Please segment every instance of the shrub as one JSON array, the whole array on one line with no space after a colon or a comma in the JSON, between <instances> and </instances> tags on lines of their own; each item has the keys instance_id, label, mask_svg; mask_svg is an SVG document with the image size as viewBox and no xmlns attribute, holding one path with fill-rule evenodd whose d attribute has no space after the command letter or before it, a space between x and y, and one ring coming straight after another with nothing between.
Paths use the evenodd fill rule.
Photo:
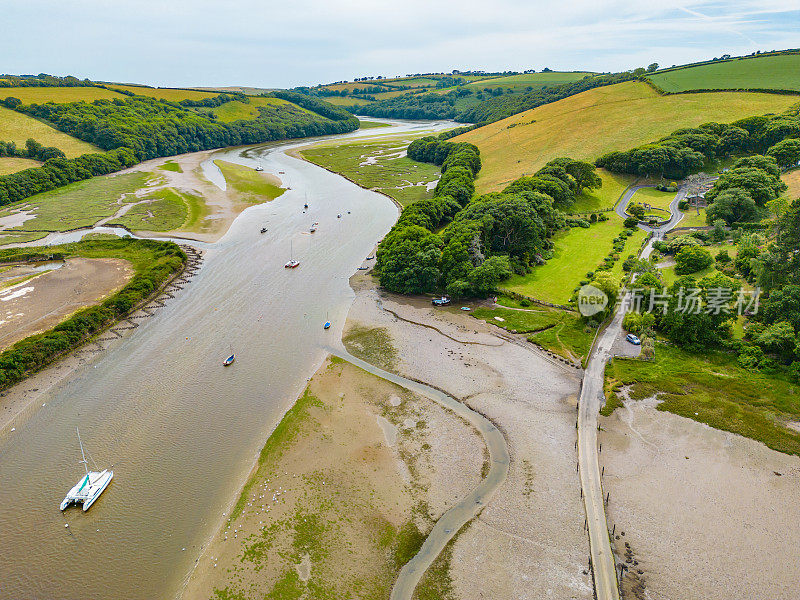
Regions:
<instances>
[{"instance_id":1,"label":"shrub","mask_svg":"<svg viewBox=\"0 0 800 600\"><path fill-rule=\"evenodd\" d=\"M685 275L698 272L708 267L713 263L713 259L709 251L699 246L683 246L675 256L676 264L675 273L679 275Z\"/></svg>"}]
</instances>

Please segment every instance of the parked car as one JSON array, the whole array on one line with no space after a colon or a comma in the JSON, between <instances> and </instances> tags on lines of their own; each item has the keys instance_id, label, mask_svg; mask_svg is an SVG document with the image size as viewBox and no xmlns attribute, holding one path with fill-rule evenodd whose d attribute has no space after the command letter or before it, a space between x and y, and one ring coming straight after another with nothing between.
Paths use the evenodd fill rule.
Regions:
<instances>
[{"instance_id":1,"label":"parked car","mask_svg":"<svg viewBox=\"0 0 800 600\"><path fill-rule=\"evenodd\" d=\"M431 303L435 306L445 306L450 304L451 300L449 296L442 296L438 298L434 298Z\"/></svg>"},{"instance_id":2,"label":"parked car","mask_svg":"<svg viewBox=\"0 0 800 600\"><path fill-rule=\"evenodd\" d=\"M630 333L626 335L626 340L630 343L636 345L641 345L641 340L635 335Z\"/></svg>"}]
</instances>

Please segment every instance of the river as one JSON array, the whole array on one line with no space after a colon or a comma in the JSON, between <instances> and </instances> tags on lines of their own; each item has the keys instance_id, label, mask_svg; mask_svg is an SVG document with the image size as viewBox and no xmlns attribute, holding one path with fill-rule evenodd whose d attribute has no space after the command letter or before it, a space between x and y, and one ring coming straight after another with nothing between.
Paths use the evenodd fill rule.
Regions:
<instances>
[{"instance_id":1,"label":"river","mask_svg":"<svg viewBox=\"0 0 800 600\"><path fill-rule=\"evenodd\" d=\"M203 244L204 263L189 285L130 335L114 343L38 399L44 406L25 412L0 433L0 598L106 598L147 599L176 597L208 537L224 519L223 513L236 497L265 440L326 355L324 348L338 341L353 295L347 281L396 219L398 210L386 197L363 189L335 174L287 155L286 150L309 142L305 140L218 151L213 157L248 165L261 164L267 172L278 173L290 190L272 202L249 208L236 219L227 234L216 244ZM114 465L114 482L86 514L75 507L61 514L58 504L83 471L74 428L79 427L84 444L100 469ZM330 138L380 136L452 125L393 121L393 127L364 130ZM237 352L235 365L224 369L221 364L231 346ZM283 269L291 250L302 266L293 270ZM312 222L320 222L316 234L307 233ZM322 326L328 317L334 326L326 332Z\"/></svg>"}]
</instances>

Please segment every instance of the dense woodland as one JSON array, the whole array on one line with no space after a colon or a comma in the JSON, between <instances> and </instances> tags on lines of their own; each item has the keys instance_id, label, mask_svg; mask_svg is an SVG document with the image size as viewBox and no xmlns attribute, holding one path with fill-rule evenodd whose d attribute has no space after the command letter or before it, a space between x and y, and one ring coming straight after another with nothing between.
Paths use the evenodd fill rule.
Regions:
<instances>
[{"instance_id":1,"label":"dense woodland","mask_svg":"<svg viewBox=\"0 0 800 600\"><path fill-rule=\"evenodd\" d=\"M222 94L201 100L186 100L175 102L140 96L133 96L123 99L58 104L52 103L24 105L11 96L2 101L5 106L47 122L64 132L108 151L104 154L91 154L68 160L56 154L49 158L43 153L34 157L46 160L43 166L0 177L0 205L24 199L32 195L97 175L110 173L148 159L222 147L260 143L274 140L348 132L359 128L358 120L347 112L316 99L289 92L276 92L276 96L297 103L258 106L259 116L255 119L222 123L208 109L233 100L248 102L248 97L241 95ZM3 146L8 153L9 147L7 142Z\"/></svg>"},{"instance_id":2,"label":"dense woodland","mask_svg":"<svg viewBox=\"0 0 800 600\"><path fill-rule=\"evenodd\" d=\"M583 189L601 185L592 165L566 158L553 160L535 175L518 179L502 192L474 197L474 179L481 167L480 154L474 144L448 142L445 136L416 139L408 148L408 157L442 166L442 176L431 198L417 202L406 208L378 249L376 269L382 286L399 293L420 293L443 289L455 297L484 296L494 292L498 283L515 273L526 273L534 265L543 261L552 245L549 239L557 230L567 226L567 220L559 208L568 206Z\"/></svg>"}]
</instances>

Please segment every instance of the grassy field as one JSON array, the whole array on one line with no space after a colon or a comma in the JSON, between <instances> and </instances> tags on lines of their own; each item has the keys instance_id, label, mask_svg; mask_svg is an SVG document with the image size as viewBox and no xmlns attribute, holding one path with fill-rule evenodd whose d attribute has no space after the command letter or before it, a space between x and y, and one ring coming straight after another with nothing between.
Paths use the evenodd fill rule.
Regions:
<instances>
[{"instance_id":1,"label":"grassy field","mask_svg":"<svg viewBox=\"0 0 800 600\"><path fill-rule=\"evenodd\" d=\"M668 192L660 191L654 188L641 188L634 194L631 200L633 202L643 204L648 204L654 207L668 210L670 204L677 194L674 192Z\"/></svg>"},{"instance_id":2,"label":"grassy field","mask_svg":"<svg viewBox=\"0 0 800 600\"><path fill-rule=\"evenodd\" d=\"M134 85L112 84L107 86L111 89L123 90L132 92L137 95L146 96L172 101L178 101L186 99L197 100L218 95L218 92L190 90L166 88L154 88Z\"/></svg>"},{"instance_id":3,"label":"grassy field","mask_svg":"<svg viewBox=\"0 0 800 600\"><path fill-rule=\"evenodd\" d=\"M682 68L654 74L648 77L655 85L666 92L676 93L700 89L774 89L800 91L800 55L776 55L732 60Z\"/></svg>"},{"instance_id":4,"label":"grassy field","mask_svg":"<svg viewBox=\"0 0 800 600\"><path fill-rule=\"evenodd\" d=\"M534 305L524 309L500 308L493 309L481 308L474 310L471 315L507 330L519 333L529 333L529 340L565 358L578 362L587 355L594 337L594 330L587 328L578 313Z\"/></svg>"},{"instance_id":5,"label":"grassy field","mask_svg":"<svg viewBox=\"0 0 800 600\"><path fill-rule=\"evenodd\" d=\"M585 72L551 72L543 73L539 73L523 74L489 78L471 82L467 84L470 88L487 89L494 89L499 87L506 89L520 89L531 87L534 89L578 81L588 75L593 75L593 73Z\"/></svg>"},{"instance_id":6,"label":"grassy field","mask_svg":"<svg viewBox=\"0 0 800 600\"><path fill-rule=\"evenodd\" d=\"M397 154L404 152L410 140L396 140L386 142L369 142L313 147L300 152L307 160L349 178L364 187L381 191L392 197L403 206L418 200L432 196L432 190L428 191L426 186L417 184L438 181L441 169L433 164L417 162Z\"/></svg>"},{"instance_id":7,"label":"grassy field","mask_svg":"<svg viewBox=\"0 0 800 600\"><path fill-rule=\"evenodd\" d=\"M16 241L14 232L31 232L64 231L70 229L94 225L98 220L115 214L119 209L118 199L144 186L148 179L148 175L141 173L130 173L121 175L98 177L70 184L61 188L33 196L26 200L3 207L0 211L0 217L4 217L20 211L31 212L36 218L27 220L19 227L11 230L11 240L5 234L0 240L0 244ZM122 201L134 201L129 197Z\"/></svg>"},{"instance_id":8,"label":"grassy field","mask_svg":"<svg viewBox=\"0 0 800 600\"><path fill-rule=\"evenodd\" d=\"M362 129L376 128L387 127L392 126L388 123L379 122L373 121L363 120L359 120L359 128Z\"/></svg>"},{"instance_id":9,"label":"grassy field","mask_svg":"<svg viewBox=\"0 0 800 600\"><path fill-rule=\"evenodd\" d=\"M800 169L796 169L782 175L782 180L788 185L788 189L785 195L791 199L795 199L800 198Z\"/></svg>"},{"instance_id":10,"label":"grassy field","mask_svg":"<svg viewBox=\"0 0 800 600\"><path fill-rule=\"evenodd\" d=\"M678 223L678 227L703 227L708 225L706 221L706 213L705 208L700 208L699 211L695 208L691 207L684 211L684 218Z\"/></svg>"},{"instance_id":11,"label":"grassy field","mask_svg":"<svg viewBox=\"0 0 800 600\"><path fill-rule=\"evenodd\" d=\"M246 104L238 101L228 102L214 109L214 113L221 122L229 122L239 120L253 120L259 116L258 106L271 106L290 104L288 101L278 98L259 98L250 98L250 102Z\"/></svg>"},{"instance_id":12,"label":"grassy field","mask_svg":"<svg viewBox=\"0 0 800 600\"><path fill-rule=\"evenodd\" d=\"M20 99L25 104L41 104L49 102L64 103L83 101L91 102L100 99L114 99L125 98L125 96L114 91L95 87L12 87L10 88L0 88L0 98L13 97Z\"/></svg>"},{"instance_id":13,"label":"grassy field","mask_svg":"<svg viewBox=\"0 0 800 600\"><path fill-rule=\"evenodd\" d=\"M708 121L728 122L748 116L783 111L798 101L798 97L785 95L729 92L661 96L644 82L627 82L594 89L525 112L458 136L453 140L472 142L480 148L483 167L475 184L480 192L498 191L520 176L533 173L551 159L564 156L592 161L607 151L626 149L655 140L681 127L695 126Z\"/></svg>"},{"instance_id":14,"label":"grassy field","mask_svg":"<svg viewBox=\"0 0 800 600\"><path fill-rule=\"evenodd\" d=\"M623 230L621 219L614 213L609 213L609 220L595 224L588 228L575 227L557 233L553 239L555 245L552 258L543 265L535 267L530 274L514 276L502 285L504 289L548 302L565 305L571 296L574 288L580 281L585 279L588 272L593 271L608 254L612 247L612 240ZM638 243L635 236L627 241L623 255L638 249Z\"/></svg>"},{"instance_id":15,"label":"grassy field","mask_svg":"<svg viewBox=\"0 0 800 600\"><path fill-rule=\"evenodd\" d=\"M46 146L53 146L62 150L68 158L73 158L86 153L98 152L102 151L93 145L74 138L51 127L36 119L0 106L0 140L15 142L19 147L23 147L27 139L32 138Z\"/></svg>"},{"instance_id":16,"label":"grassy field","mask_svg":"<svg viewBox=\"0 0 800 600\"><path fill-rule=\"evenodd\" d=\"M40 166L42 163L38 161L26 158L10 157L0 157L0 176L20 171L26 169Z\"/></svg>"},{"instance_id":17,"label":"grassy field","mask_svg":"<svg viewBox=\"0 0 800 600\"><path fill-rule=\"evenodd\" d=\"M663 410L762 442L773 449L790 454L800 455L800 433L787 428L783 423L800 421L800 388L774 375L766 375L740 368L733 356L711 351L704 352L701 357L664 344L657 344L655 360L651 362L626 359L614 359L607 365L606 378L610 385L631 385L631 399L643 399L659 392L659 410Z\"/></svg>"},{"instance_id":18,"label":"grassy field","mask_svg":"<svg viewBox=\"0 0 800 600\"><path fill-rule=\"evenodd\" d=\"M613 173L598 168L597 173L600 177L602 181L602 187L595 189L587 189L578 197L570 208L568 212L573 213L582 213L602 210L614 207L627 187L635 181L635 177L630 175Z\"/></svg>"},{"instance_id":19,"label":"grassy field","mask_svg":"<svg viewBox=\"0 0 800 600\"><path fill-rule=\"evenodd\" d=\"M259 203L277 198L286 190L280 187L273 182L269 176L256 171L252 168L220 160L214 160L215 164L219 167L228 185L234 188L246 202Z\"/></svg>"},{"instance_id":20,"label":"grassy field","mask_svg":"<svg viewBox=\"0 0 800 600\"><path fill-rule=\"evenodd\" d=\"M124 225L132 230L162 231L183 230L198 230L207 212L207 208L200 198L171 188L164 188L153 192L149 196L151 201L138 204L133 207L121 217L114 220L114 224Z\"/></svg>"},{"instance_id":21,"label":"grassy field","mask_svg":"<svg viewBox=\"0 0 800 600\"><path fill-rule=\"evenodd\" d=\"M369 104L373 103L371 101L359 98L347 97L343 97L334 96L330 97L325 97L324 100L329 103L338 106L360 106Z\"/></svg>"}]
</instances>

